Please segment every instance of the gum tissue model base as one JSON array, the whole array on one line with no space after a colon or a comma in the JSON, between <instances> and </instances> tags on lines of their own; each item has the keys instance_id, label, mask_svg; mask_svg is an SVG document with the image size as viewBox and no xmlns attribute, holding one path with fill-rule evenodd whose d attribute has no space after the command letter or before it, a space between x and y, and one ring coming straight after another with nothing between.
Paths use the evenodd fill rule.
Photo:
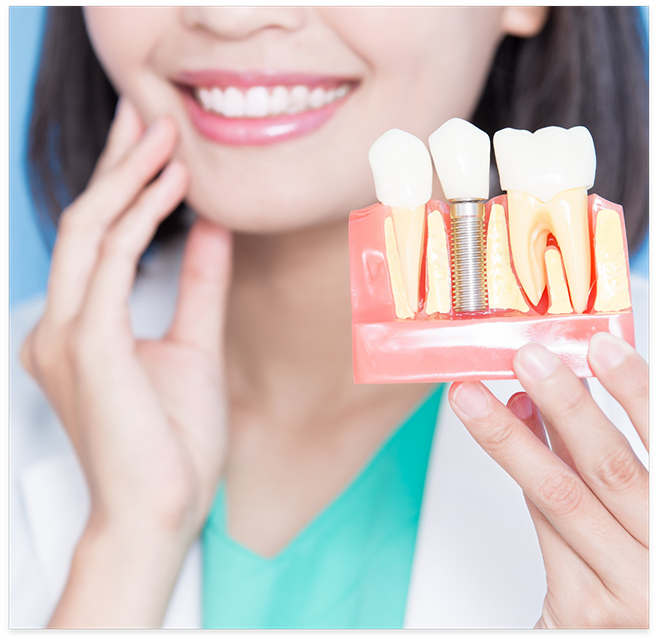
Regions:
<instances>
[{"instance_id":1,"label":"gum tissue model base","mask_svg":"<svg viewBox=\"0 0 658 641\"><path fill-rule=\"evenodd\" d=\"M608 332L634 345L627 245L622 207L595 195L586 194L594 179L579 179L584 186L573 187L573 180L552 186L550 192L541 192L541 185L527 185L527 175L518 180L508 169L510 148L495 145L502 186L509 192L484 203L480 235L475 234L475 259L484 263L480 277L485 302L478 311L456 311L456 271L454 250L463 251L453 238L455 219L450 210L463 196L453 199L439 168L439 176L450 204L428 198L428 189L407 200L388 196L371 157L378 196L398 206L380 203L350 213L349 225L354 377L356 383L436 382L516 378L511 365L516 350L530 342L540 343L559 357L581 378L593 376L586 359L591 337L598 332ZM516 149L514 139L510 147L532 171L532 164L523 154L534 149ZM569 134L582 127L566 130L553 127L538 131L534 136L550 129ZM515 130L502 130L516 134L532 134ZM424 206L414 204L425 198Z\"/></svg>"}]
</instances>

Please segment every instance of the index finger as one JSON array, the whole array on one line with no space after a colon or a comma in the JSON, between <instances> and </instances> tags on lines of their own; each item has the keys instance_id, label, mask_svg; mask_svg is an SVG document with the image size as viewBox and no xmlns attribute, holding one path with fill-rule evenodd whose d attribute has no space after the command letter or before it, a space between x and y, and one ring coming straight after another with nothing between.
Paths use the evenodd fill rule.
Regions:
<instances>
[{"instance_id":1,"label":"index finger","mask_svg":"<svg viewBox=\"0 0 658 641\"><path fill-rule=\"evenodd\" d=\"M97 162L89 182L91 184L102 174L117 163L139 139L145 129L144 123L136 108L128 98L121 96L118 101L113 121L110 128L105 146Z\"/></svg>"}]
</instances>

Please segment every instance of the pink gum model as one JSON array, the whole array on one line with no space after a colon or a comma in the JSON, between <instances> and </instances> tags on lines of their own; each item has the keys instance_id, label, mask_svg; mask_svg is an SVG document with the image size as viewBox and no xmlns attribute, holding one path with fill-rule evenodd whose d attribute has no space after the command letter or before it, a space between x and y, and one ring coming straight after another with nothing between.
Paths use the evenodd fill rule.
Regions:
<instances>
[{"instance_id":1,"label":"pink gum model","mask_svg":"<svg viewBox=\"0 0 658 641\"><path fill-rule=\"evenodd\" d=\"M540 343L563 360L581 378L592 376L587 357L589 341L597 332L609 332L634 346L633 309L612 313L593 312L596 289L593 237L597 214L601 209L612 209L620 214L628 274L628 256L622 207L591 194L587 199L592 251L592 282L587 309L582 314L546 315L547 291L536 307L527 300L530 312L494 311L466 314L424 314L423 307L427 287L425 268L426 238L421 275L420 310L413 319L402 320L396 317L384 242L384 221L391 209L379 203L351 213L349 223L354 378L356 383L434 382L503 379L516 378L512 369L513 354L522 346L530 342ZM437 210L442 213L448 235L450 231L449 205L432 199L426 206L426 213ZM492 204L502 204L507 218L507 197L503 194L486 203L486 230Z\"/></svg>"}]
</instances>

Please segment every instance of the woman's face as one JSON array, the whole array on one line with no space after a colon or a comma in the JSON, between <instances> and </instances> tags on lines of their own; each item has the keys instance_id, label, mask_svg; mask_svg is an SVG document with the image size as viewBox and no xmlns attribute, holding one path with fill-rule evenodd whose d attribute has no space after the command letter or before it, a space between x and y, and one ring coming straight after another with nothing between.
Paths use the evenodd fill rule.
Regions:
<instances>
[{"instance_id":1,"label":"woman's face","mask_svg":"<svg viewBox=\"0 0 658 641\"><path fill-rule=\"evenodd\" d=\"M539 8L190 8L85 8L85 21L96 53L118 92L133 101L147 123L167 113L178 121L181 135L177 155L188 166L192 179L187 201L199 214L239 232L279 232L346 218L349 211L375 202L374 185L367 158L369 147L385 131L396 126L427 141L428 135L450 117L468 118L476 105L496 49L504 34L533 35L541 28L546 14ZM434 197L442 197L437 181Z\"/></svg>"}]
</instances>

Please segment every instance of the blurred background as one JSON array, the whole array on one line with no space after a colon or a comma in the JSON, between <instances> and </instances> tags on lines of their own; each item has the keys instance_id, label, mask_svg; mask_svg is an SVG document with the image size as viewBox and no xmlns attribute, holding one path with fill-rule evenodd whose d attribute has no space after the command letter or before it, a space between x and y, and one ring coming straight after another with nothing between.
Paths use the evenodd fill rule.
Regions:
<instances>
[{"instance_id":1,"label":"blurred background","mask_svg":"<svg viewBox=\"0 0 658 641\"><path fill-rule=\"evenodd\" d=\"M39 229L37 215L29 191L26 167L26 139L32 101L32 93L46 13L46 7L9 7L9 290L10 306L24 299L43 292L46 287L50 258L49 249ZM648 277L648 237L639 251L631 257L631 269ZM639 7L645 25L648 29L648 7Z\"/></svg>"}]
</instances>

